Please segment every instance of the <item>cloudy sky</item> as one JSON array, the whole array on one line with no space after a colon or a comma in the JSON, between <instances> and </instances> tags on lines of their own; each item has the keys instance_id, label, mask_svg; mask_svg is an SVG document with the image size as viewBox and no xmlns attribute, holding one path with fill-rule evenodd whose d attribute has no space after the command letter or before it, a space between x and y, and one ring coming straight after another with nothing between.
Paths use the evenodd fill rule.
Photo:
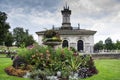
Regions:
<instances>
[{"instance_id":1,"label":"cloudy sky","mask_svg":"<svg viewBox=\"0 0 120 80\"><path fill-rule=\"evenodd\" d=\"M55 27L60 27L62 22L61 10L62 10L67 1L67 3L72 11L71 19L71 23L73 27L77 27L78 23L79 23L82 29L86 29L95 30L98 32L95 35L95 43L99 41L99 40L103 40L103 42L106 38L111 37L114 42L117 40L120 40L120 0L0 0L0 11L5 12L6 12L8 16L7 23L8 21L11 27L11 31L16 27L22 27L25 29L29 29L29 33L33 35L36 40L37 40L37 36L35 33L35 32L45 30L46 28L48 29L52 28L52 25L55 25Z\"/></svg>"}]
</instances>

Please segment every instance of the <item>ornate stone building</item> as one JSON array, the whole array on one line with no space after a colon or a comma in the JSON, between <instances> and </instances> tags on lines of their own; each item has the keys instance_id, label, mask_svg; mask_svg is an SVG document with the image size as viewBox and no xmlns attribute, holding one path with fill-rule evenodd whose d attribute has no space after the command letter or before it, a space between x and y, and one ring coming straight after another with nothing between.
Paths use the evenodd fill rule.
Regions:
<instances>
[{"instance_id":1,"label":"ornate stone building","mask_svg":"<svg viewBox=\"0 0 120 80\"><path fill-rule=\"evenodd\" d=\"M80 29L79 25L78 27L72 27L71 24L70 20L71 10L70 11L69 6L65 6L63 10L61 10L62 16L62 26L59 28L52 27L54 28L52 29L59 33L62 40L63 40L61 45L58 46L61 47L73 47L77 50L81 52L90 53L94 52L93 51L94 41L94 35L96 32L97 31L93 31L84 29ZM43 35L45 31L39 31L41 32L36 32L36 33L38 36L38 43L41 45L43 45L42 42Z\"/></svg>"}]
</instances>

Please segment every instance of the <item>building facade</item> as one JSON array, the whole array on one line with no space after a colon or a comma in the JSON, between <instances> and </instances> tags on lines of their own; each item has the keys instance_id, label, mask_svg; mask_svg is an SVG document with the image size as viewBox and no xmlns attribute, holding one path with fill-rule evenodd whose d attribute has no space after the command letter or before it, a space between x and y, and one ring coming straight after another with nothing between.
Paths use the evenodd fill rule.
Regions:
<instances>
[{"instance_id":1,"label":"building facade","mask_svg":"<svg viewBox=\"0 0 120 80\"><path fill-rule=\"evenodd\" d=\"M71 24L70 20L71 10L70 11L69 6L65 6L63 10L61 10L62 16L62 26L60 27L55 28L54 25L52 29L59 33L62 40L62 44L57 47L73 47L77 50L81 52L88 53L93 53L94 39L94 34L97 32L95 31L83 29L80 29L79 24L78 27L72 27ZM40 31L35 33L38 35L38 42L40 45L44 45L42 44L43 42L42 43L43 36L45 31Z\"/></svg>"}]
</instances>

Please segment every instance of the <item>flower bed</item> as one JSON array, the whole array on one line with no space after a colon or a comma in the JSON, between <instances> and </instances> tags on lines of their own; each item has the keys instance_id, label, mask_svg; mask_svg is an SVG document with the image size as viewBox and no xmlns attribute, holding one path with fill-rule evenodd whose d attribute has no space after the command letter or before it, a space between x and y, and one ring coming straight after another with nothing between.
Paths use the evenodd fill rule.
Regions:
<instances>
[{"instance_id":1,"label":"flower bed","mask_svg":"<svg viewBox=\"0 0 120 80\"><path fill-rule=\"evenodd\" d=\"M79 55L75 53L71 50L67 48L61 49L63 48L59 48L55 50L54 50L50 47L46 47L35 45L33 46L35 47L28 49L30 48L23 48L19 49L18 54L18 55L13 61L13 66L16 70L21 69L26 70L28 65L31 65L32 67L32 69L30 68L31 69L30 72L26 72L30 74L25 76L32 78L33 79L52 80L54 79L63 80L76 79L89 77L95 74L97 74L97 71L94 65L94 63L92 57L89 55Z\"/></svg>"},{"instance_id":2,"label":"flower bed","mask_svg":"<svg viewBox=\"0 0 120 80\"><path fill-rule=\"evenodd\" d=\"M60 44L62 40L60 38L59 34L56 32L52 30L49 30L44 33L43 44L47 45L49 46L42 47L44 46L35 45L29 48L23 48L19 49L17 56L14 58L12 68L13 69L9 68L5 69L8 74L16 76L19 76L19 73L21 76L19 77L28 77L32 79L39 80L65 80L74 79L76 80L80 78L84 78L89 77L95 74L97 74L97 71L94 65L94 63L92 57L89 55L79 55L74 48L69 48L71 49L66 48L62 49L63 48L53 49L55 45L59 45ZM29 69L28 67L27 69L28 65L32 66ZM24 72L25 71L23 70L28 70L27 72ZM19 69L22 70L22 71L19 71ZM23 71L24 73L24 75L23 76ZM16 74L14 72L15 70Z\"/></svg>"}]
</instances>

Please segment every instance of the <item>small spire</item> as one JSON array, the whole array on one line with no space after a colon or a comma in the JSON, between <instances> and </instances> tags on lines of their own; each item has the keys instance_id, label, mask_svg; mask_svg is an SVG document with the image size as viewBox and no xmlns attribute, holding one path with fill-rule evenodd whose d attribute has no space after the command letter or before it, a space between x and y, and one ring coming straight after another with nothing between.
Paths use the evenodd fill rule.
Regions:
<instances>
[{"instance_id":1,"label":"small spire","mask_svg":"<svg viewBox=\"0 0 120 80\"><path fill-rule=\"evenodd\" d=\"M67 3L66 1L64 8L65 9L69 9L69 5L68 7Z\"/></svg>"},{"instance_id":2,"label":"small spire","mask_svg":"<svg viewBox=\"0 0 120 80\"><path fill-rule=\"evenodd\" d=\"M52 27L54 31L54 24Z\"/></svg>"},{"instance_id":3,"label":"small spire","mask_svg":"<svg viewBox=\"0 0 120 80\"><path fill-rule=\"evenodd\" d=\"M62 8L65 9L65 6Z\"/></svg>"},{"instance_id":4,"label":"small spire","mask_svg":"<svg viewBox=\"0 0 120 80\"><path fill-rule=\"evenodd\" d=\"M80 29L80 24L78 22L78 29Z\"/></svg>"},{"instance_id":5,"label":"small spire","mask_svg":"<svg viewBox=\"0 0 120 80\"><path fill-rule=\"evenodd\" d=\"M67 1L66 3L66 10L67 8Z\"/></svg>"}]
</instances>

